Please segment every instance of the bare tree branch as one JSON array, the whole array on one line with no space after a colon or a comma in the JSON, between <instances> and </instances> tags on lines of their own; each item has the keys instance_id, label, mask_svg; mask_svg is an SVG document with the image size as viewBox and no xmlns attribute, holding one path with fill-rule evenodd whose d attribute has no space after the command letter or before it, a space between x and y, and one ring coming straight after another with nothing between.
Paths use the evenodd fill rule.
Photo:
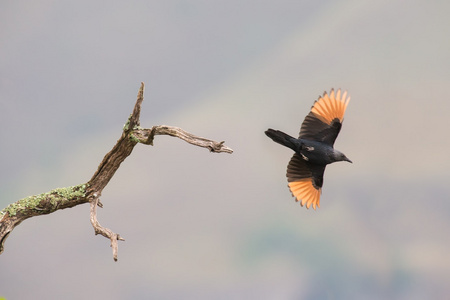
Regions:
<instances>
[{"instance_id":1,"label":"bare tree branch","mask_svg":"<svg viewBox=\"0 0 450 300\"><path fill-rule=\"evenodd\" d=\"M132 131L131 134L138 142L149 145L153 145L153 140L155 135L168 135L179 138L193 145L209 149L211 153L212 152L218 153L223 152L227 153L231 153L234 151L232 149L224 145L224 141L220 142L216 142L211 140L196 136L187 132L180 128L171 126L163 125L154 126L150 129L137 128Z\"/></svg>"},{"instance_id":2,"label":"bare tree branch","mask_svg":"<svg viewBox=\"0 0 450 300\"><path fill-rule=\"evenodd\" d=\"M99 201L99 197L94 197L90 202L90 217L91 223L94 228L95 234L100 234L107 238L111 239L111 245L113 252L113 258L116 262L117 261L118 251L118 240L125 241L120 235L113 232L109 229L102 226L100 224L97 219L97 206L102 206Z\"/></svg>"},{"instance_id":3,"label":"bare tree branch","mask_svg":"<svg viewBox=\"0 0 450 300\"><path fill-rule=\"evenodd\" d=\"M124 239L118 234L100 225L97 219L97 206L104 207L99 200L102 192L124 160L130 155L135 145L139 143L147 145L153 145L154 135L168 135L177 137L193 145L206 148L215 153L230 153L234 152L222 142L217 142L193 135L180 128L165 125L155 126L149 129L140 127L140 117L141 105L143 101L144 83L141 83L134 109L123 129L121 136L110 152L106 154L95 173L87 183L65 188L59 188L43 194L27 197L9 205L0 212L0 255L4 250L4 244L11 231L23 221L31 217L52 213L58 210L73 207L80 204L90 203L90 218L95 234L100 234L111 240L114 261L117 261L118 241Z\"/></svg>"}]
</instances>

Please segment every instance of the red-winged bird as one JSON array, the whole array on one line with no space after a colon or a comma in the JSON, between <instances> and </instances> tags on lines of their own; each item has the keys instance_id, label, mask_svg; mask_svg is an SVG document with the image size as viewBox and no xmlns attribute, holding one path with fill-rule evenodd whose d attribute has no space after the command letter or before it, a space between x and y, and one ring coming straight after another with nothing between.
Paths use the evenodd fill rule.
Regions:
<instances>
[{"instance_id":1,"label":"red-winged bird","mask_svg":"<svg viewBox=\"0 0 450 300\"><path fill-rule=\"evenodd\" d=\"M329 95L326 92L314 102L310 112L306 117L303 122L300 129L299 138L295 138L285 133L278 130L269 129L264 133L274 141L295 151L295 153L288 164L287 171L288 186L296 201L300 201L301 206L306 205L307 209L312 205L314 209L320 206L320 200L321 190L323 183L323 176L326 165L338 161L345 161L352 162L341 152L332 148L341 128L345 111L350 99L347 95L347 92L342 93L340 89L336 92L332 89Z\"/></svg>"}]
</instances>

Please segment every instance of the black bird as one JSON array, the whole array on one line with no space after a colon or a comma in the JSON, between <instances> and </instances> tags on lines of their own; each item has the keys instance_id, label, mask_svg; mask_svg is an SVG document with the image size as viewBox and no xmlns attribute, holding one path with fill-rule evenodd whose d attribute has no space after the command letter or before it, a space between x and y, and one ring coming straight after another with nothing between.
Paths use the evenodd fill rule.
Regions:
<instances>
[{"instance_id":1,"label":"black bird","mask_svg":"<svg viewBox=\"0 0 450 300\"><path fill-rule=\"evenodd\" d=\"M326 165L338 161L345 161L352 162L344 154L332 148L341 128L345 111L350 99L347 95L347 91L341 94L340 88L336 93L333 88L328 96L326 92L316 100L309 113L304 120L301 126L299 138L295 138L285 133L278 130L269 129L264 133L274 141L295 151L295 153L288 164L287 171L288 186L293 196L300 202L301 206L305 205L309 209L312 203L313 208L320 207L320 196L323 183L323 176Z\"/></svg>"}]
</instances>

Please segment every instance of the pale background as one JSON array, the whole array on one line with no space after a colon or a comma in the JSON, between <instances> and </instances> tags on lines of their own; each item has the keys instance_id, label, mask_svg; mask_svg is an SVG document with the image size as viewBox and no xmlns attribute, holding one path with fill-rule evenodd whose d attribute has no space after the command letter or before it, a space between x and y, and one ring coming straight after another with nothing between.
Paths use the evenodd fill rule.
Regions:
<instances>
[{"instance_id":1,"label":"pale background","mask_svg":"<svg viewBox=\"0 0 450 300\"><path fill-rule=\"evenodd\" d=\"M21 198L89 180L101 160L117 140L134 104L141 80L147 84L140 122L145 127L162 124L178 126L192 133L220 141L235 149L235 154L215 154L170 137L157 137L154 147L138 145L103 192L104 207L99 213L99 222L126 237L119 245L119 261L114 264L108 240L92 233L88 204L27 220L13 231L0 258L0 296L12 299L446 299L450 293L450 226L449 147L450 25L448 1L90 1L3 1L0 5L0 208ZM306 210L294 202L286 185L285 170L292 151L275 144L263 134L269 126L296 135L304 118L317 96L333 87L347 89L352 97L336 147L355 163L338 163L327 167L320 210Z\"/></svg>"}]
</instances>

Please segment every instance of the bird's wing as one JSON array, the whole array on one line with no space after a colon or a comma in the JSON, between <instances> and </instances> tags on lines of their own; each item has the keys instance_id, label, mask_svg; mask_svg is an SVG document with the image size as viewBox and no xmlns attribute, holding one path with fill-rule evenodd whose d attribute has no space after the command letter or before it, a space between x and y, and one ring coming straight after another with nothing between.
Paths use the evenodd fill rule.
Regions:
<instances>
[{"instance_id":1,"label":"bird's wing","mask_svg":"<svg viewBox=\"0 0 450 300\"><path fill-rule=\"evenodd\" d=\"M325 92L324 92L323 96L316 100L309 113L302 124L300 131L299 138L316 141L323 142L333 146L334 142L340 131L346 108L351 97L347 97L347 92L342 93L339 88L336 93L333 88L329 95Z\"/></svg>"},{"instance_id":2,"label":"bird's wing","mask_svg":"<svg viewBox=\"0 0 450 300\"><path fill-rule=\"evenodd\" d=\"M325 166L312 164L307 162L301 158L299 154L295 153L288 164L287 171L288 186L292 194L296 199L296 201L300 201L301 206L306 205L308 209L312 205L314 209L320 206L320 202L321 188L323 184L323 177Z\"/></svg>"}]
</instances>

